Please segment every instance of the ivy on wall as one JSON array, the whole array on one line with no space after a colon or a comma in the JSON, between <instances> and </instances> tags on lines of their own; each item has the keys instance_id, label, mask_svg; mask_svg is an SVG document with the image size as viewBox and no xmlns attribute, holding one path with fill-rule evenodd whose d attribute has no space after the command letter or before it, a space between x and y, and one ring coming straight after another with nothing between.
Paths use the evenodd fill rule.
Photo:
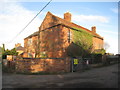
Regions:
<instances>
[{"instance_id":1,"label":"ivy on wall","mask_svg":"<svg viewBox=\"0 0 120 90\"><path fill-rule=\"evenodd\" d=\"M81 29L77 29L79 31L73 30L73 41L76 44L83 47L84 49L89 49L90 47L92 47L92 38L93 38L93 35L89 33L86 31ZM76 28L75 28L76 29Z\"/></svg>"},{"instance_id":2,"label":"ivy on wall","mask_svg":"<svg viewBox=\"0 0 120 90\"><path fill-rule=\"evenodd\" d=\"M103 49L101 49L97 51L96 50L92 53L96 54L99 54L104 55L106 52L106 50L102 48Z\"/></svg>"},{"instance_id":3,"label":"ivy on wall","mask_svg":"<svg viewBox=\"0 0 120 90\"><path fill-rule=\"evenodd\" d=\"M70 47L68 49L68 55L73 57L82 56L83 57L91 53L92 49L92 41L93 35L84 30L77 28L73 28L72 31L72 37L73 35L72 44L71 42L72 46L71 44ZM74 49L74 53L73 51Z\"/></svg>"}]
</instances>

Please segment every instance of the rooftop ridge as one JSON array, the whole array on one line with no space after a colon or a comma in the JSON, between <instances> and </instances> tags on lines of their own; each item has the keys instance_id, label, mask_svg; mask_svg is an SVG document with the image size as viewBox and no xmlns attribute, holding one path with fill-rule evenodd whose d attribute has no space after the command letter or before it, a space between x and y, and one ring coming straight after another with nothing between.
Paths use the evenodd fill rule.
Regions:
<instances>
[{"instance_id":1,"label":"rooftop ridge","mask_svg":"<svg viewBox=\"0 0 120 90\"><path fill-rule=\"evenodd\" d=\"M37 36L39 33L39 31L37 31L33 33L25 38L25 39L28 38L32 37L33 36Z\"/></svg>"},{"instance_id":2,"label":"rooftop ridge","mask_svg":"<svg viewBox=\"0 0 120 90\"><path fill-rule=\"evenodd\" d=\"M55 24L63 24L72 28L75 28L82 29L98 37L103 39L104 38L99 35L100 34L95 33L88 29L84 27L79 25L72 22L67 21L63 18L61 18L53 14L49 11L48 11L46 15L46 16L49 15L53 16L54 17L58 20L58 23ZM37 33L40 31L37 31L27 37L25 38L28 38L35 35L35 33ZM41 24L42 26L42 23ZM54 26L54 25L53 24L53 26ZM41 27L41 26L40 25L40 27ZM48 28L49 28L49 27L48 26ZM36 35L37 35L38 34L36 34Z\"/></svg>"},{"instance_id":3,"label":"rooftop ridge","mask_svg":"<svg viewBox=\"0 0 120 90\"><path fill-rule=\"evenodd\" d=\"M52 14L49 10L47 14L49 14L57 18L63 22L58 23L61 24L62 24L62 23L69 26L69 27L73 25L78 28L81 28L88 32L101 38L104 38L99 35L100 34L95 33L88 29L84 27L79 25L72 22L67 21L64 19L57 16L53 14ZM70 24L72 25L69 25Z\"/></svg>"}]
</instances>

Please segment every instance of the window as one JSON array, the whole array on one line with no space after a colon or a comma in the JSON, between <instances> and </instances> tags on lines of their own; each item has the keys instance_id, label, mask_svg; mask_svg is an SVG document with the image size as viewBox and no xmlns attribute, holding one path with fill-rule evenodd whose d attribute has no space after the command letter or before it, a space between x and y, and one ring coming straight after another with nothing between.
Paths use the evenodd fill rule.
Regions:
<instances>
[{"instance_id":1,"label":"window","mask_svg":"<svg viewBox=\"0 0 120 90\"><path fill-rule=\"evenodd\" d=\"M68 30L68 43L69 41L69 44L72 39L72 32L71 34L70 30Z\"/></svg>"},{"instance_id":2,"label":"window","mask_svg":"<svg viewBox=\"0 0 120 90\"><path fill-rule=\"evenodd\" d=\"M29 39L28 40L28 46L32 44L32 38L31 38Z\"/></svg>"}]
</instances>

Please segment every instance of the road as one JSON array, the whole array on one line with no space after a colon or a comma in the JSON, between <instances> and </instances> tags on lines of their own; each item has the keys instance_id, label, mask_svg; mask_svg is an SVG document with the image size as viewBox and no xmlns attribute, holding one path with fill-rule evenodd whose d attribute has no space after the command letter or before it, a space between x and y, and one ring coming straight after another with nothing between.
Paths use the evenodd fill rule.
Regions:
<instances>
[{"instance_id":1,"label":"road","mask_svg":"<svg viewBox=\"0 0 120 90\"><path fill-rule=\"evenodd\" d=\"M98 68L94 68L90 70L83 72L76 72L70 73L59 75L29 75L13 74L3 74L3 86L1 87L6 88L118 88L118 64L115 64L110 66Z\"/></svg>"},{"instance_id":2,"label":"road","mask_svg":"<svg viewBox=\"0 0 120 90\"><path fill-rule=\"evenodd\" d=\"M2 69L1 58L0 59L0 89L2 89Z\"/></svg>"}]
</instances>

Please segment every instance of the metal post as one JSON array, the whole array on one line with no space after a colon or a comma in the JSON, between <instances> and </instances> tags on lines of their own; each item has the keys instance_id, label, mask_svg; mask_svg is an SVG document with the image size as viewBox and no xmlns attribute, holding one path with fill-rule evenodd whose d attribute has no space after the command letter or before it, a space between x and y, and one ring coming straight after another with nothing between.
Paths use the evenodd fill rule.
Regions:
<instances>
[{"instance_id":1,"label":"metal post","mask_svg":"<svg viewBox=\"0 0 120 90\"><path fill-rule=\"evenodd\" d=\"M73 71L73 58L71 58L72 62L72 73Z\"/></svg>"}]
</instances>

